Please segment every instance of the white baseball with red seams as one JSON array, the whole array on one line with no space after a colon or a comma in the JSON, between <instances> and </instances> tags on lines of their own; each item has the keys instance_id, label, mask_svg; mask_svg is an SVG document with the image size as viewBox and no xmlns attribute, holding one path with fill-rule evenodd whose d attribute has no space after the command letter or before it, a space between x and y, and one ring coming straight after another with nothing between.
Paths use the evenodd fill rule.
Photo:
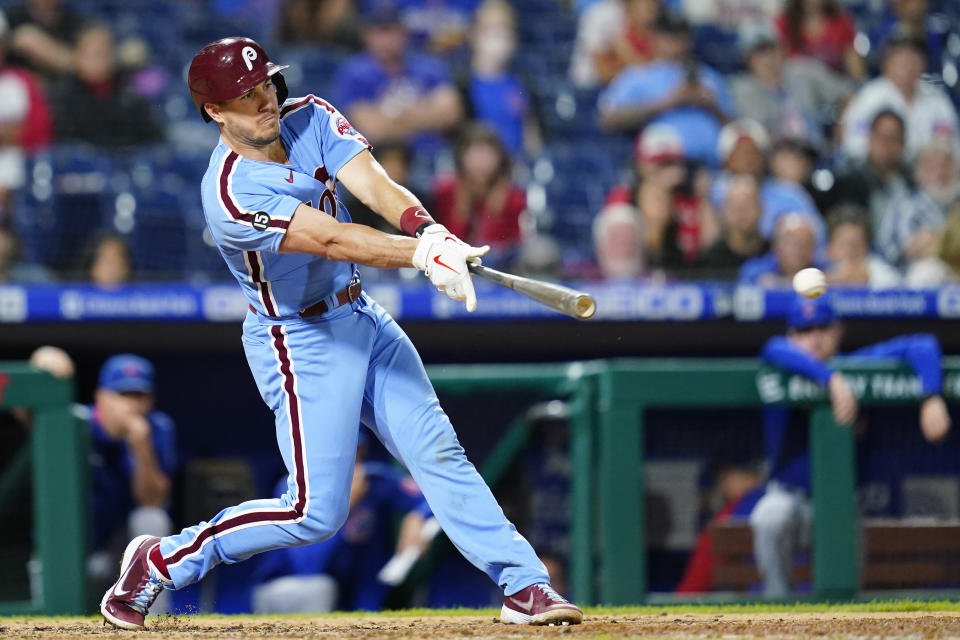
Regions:
<instances>
[{"instance_id":1,"label":"white baseball with red seams","mask_svg":"<svg viewBox=\"0 0 960 640\"><path fill-rule=\"evenodd\" d=\"M811 267L803 269L796 273L792 282L794 290L801 295L808 298L818 298L826 292L827 288L827 283L825 275L820 269Z\"/></svg>"}]
</instances>

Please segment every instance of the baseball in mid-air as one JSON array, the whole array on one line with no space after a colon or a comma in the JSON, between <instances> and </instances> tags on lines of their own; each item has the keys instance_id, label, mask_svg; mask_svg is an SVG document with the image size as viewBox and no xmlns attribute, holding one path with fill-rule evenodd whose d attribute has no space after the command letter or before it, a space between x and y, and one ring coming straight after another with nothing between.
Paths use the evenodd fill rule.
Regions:
<instances>
[{"instance_id":1,"label":"baseball in mid-air","mask_svg":"<svg viewBox=\"0 0 960 640\"><path fill-rule=\"evenodd\" d=\"M793 287L796 292L808 298L818 298L826 292L827 288L827 283L824 273L819 269L810 267L803 269L796 273L793 279Z\"/></svg>"}]
</instances>

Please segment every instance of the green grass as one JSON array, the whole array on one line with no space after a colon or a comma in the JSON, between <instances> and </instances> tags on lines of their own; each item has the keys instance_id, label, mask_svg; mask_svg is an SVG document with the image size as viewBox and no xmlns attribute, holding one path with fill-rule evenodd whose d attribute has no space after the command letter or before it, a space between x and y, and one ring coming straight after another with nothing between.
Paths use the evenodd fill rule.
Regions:
<instances>
[{"instance_id":1,"label":"green grass","mask_svg":"<svg viewBox=\"0 0 960 640\"><path fill-rule=\"evenodd\" d=\"M627 615L730 614L791 613L846 612L851 613L898 612L960 612L960 600L932 600L892 599L863 602L837 603L811 603L807 602L785 603L713 604L690 604L623 606L600 606L584 608L586 615ZM360 616L374 618L399 617L472 616L493 618L499 614L499 609L493 608L472 609L468 608L446 609L408 609L404 610L362 613L354 612L335 612L324 614L290 614L270 617L301 618L343 618ZM266 617L252 614L224 615L205 614L196 616L200 619L236 619ZM84 618L59 616L13 616L0 619L9 620L23 619L78 620Z\"/></svg>"}]
</instances>

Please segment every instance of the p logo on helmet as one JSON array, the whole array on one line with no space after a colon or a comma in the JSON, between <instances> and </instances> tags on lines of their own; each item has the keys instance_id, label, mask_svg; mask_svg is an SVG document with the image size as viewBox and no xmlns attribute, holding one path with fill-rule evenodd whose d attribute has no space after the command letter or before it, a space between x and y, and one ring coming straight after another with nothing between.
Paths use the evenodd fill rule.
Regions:
<instances>
[{"instance_id":1,"label":"p logo on helmet","mask_svg":"<svg viewBox=\"0 0 960 640\"><path fill-rule=\"evenodd\" d=\"M212 120L203 105L209 102L221 102L238 97L264 82L268 78L272 78L276 88L278 101L281 105L286 100L288 93L281 71L288 67L271 62L263 48L256 41L243 37L232 37L215 41L202 48L193 58L188 73L188 85L193 99L204 120L208 122Z\"/></svg>"},{"instance_id":2,"label":"p logo on helmet","mask_svg":"<svg viewBox=\"0 0 960 640\"><path fill-rule=\"evenodd\" d=\"M257 52L253 47L247 46L242 49L241 56L249 71L253 71L253 61L257 59Z\"/></svg>"}]
</instances>

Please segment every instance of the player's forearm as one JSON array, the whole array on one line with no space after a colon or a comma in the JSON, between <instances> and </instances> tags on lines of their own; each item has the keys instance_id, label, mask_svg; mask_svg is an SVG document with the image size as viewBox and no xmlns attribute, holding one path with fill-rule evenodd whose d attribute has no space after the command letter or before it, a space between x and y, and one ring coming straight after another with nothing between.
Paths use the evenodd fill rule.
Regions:
<instances>
[{"instance_id":1,"label":"player's forearm","mask_svg":"<svg viewBox=\"0 0 960 640\"><path fill-rule=\"evenodd\" d=\"M824 363L816 359L792 343L786 337L775 337L768 341L761 353L761 358L765 361L787 371L805 376L823 385L827 384L833 373L833 369Z\"/></svg>"},{"instance_id":2,"label":"player's forearm","mask_svg":"<svg viewBox=\"0 0 960 640\"><path fill-rule=\"evenodd\" d=\"M402 521L397 543L396 552L398 553L409 547L415 547L423 544L421 535L423 524L425 519L421 513L414 511L407 514Z\"/></svg>"},{"instance_id":3,"label":"player's forearm","mask_svg":"<svg viewBox=\"0 0 960 640\"><path fill-rule=\"evenodd\" d=\"M27 24L17 28L14 32L12 38L12 48L19 53L31 59L35 63L55 71L68 71L74 68L74 58L72 49L35 26Z\"/></svg>"},{"instance_id":4,"label":"player's forearm","mask_svg":"<svg viewBox=\"0 0 960 640\"><path fill-rule=\"evenodd\" d=\"M387 234L364 225L349 223L339 223L302 204L293 219L280 246L280 253L304 253L321 256L329 260L348 262L379 268L389 268L410 267L417 244L417 239Z\"/></svg>"},{"instance_id":5,"label":"player's forearm","mask_svg":"<svg viewBox=\"0 0 960 640\"><path fill-rule=\"evenodd\" d=\"M463 119L463 108L458 94L452 87L443 87L434 90L428 97L417 104L405 114L404 120L408 128L413 131L424 131L445 132L457 125Z\"/></svg>"},{"instance_id":6,"label":"player's forearm","mask_svg":"<svg viewBox=\"0 0 960 640\"><path fill-rule=\"evenodd\" d=\"M602 126L611 131L618 131L634 129L642 126L665 110L669 106L665 103L658 102L647 105L618 108L601 112L600 117Z\"/></svg>"},{"instance_id":7,"label":"player's forearm","mask_svg":"<svg viewBox=\"0 0 960 640\"><path fill-rule=\"evenodd\" d=\"M349 118L356 128L371 140L375 142L387 139L406 139L410 133L402 118L386 116L375 105L368 103L361 103L350 107Z\"/></svg>"},{"instance_id":8,"label":"player's forearm","mask_svg":"<svg viewBox=\"0 0 960 640\"><path fill-rule=\"evenodd\" d=\"M148 442L130 444L130 448L133 456L132 494L137 504L143 506L161 506L166 502L170 489L170 480L159 467L152 445Z\"/></svg>"},{"instance_id":9,"label":"player's forearm","mask_svg":"<svg viewBox=\"0 0 960 640\"><path fill-rule=\"evenodd\" d=\"M349 223L340 225L342 229L324 245L324 257L332 260L356 263L378 268L392 268L411 267L414 253L417 245L417 239L402 236L387 234L363 225Z\"/></svg>"},{"instance_id":10,"label":"player's forearm","mask_svg":"<svg viewBox=\"0 0 960 640\"><path fill-rule=\"evenodd\" d=\"M369 151L363 151L345 164L338 173L338 178L354 196L396 228L401 228L400 218L403 212L412 207L422 206L419 200L406 188L393 181Z\"/></svg>"}]
</instances>

